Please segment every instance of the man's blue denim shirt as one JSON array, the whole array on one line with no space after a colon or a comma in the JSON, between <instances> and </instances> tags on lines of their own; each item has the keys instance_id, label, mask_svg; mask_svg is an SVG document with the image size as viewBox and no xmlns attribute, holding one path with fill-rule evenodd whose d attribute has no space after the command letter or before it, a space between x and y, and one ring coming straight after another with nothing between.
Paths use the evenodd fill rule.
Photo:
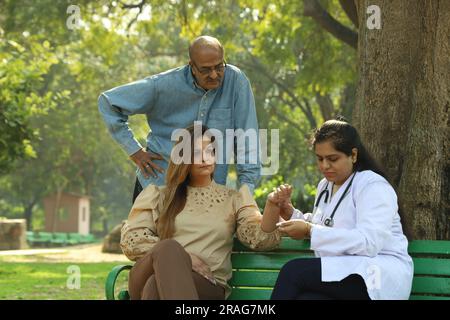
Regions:
<instances>
[{"instance_id":1,"label":"man's blue denim shirt","mask_svg":"<svg viewBox=\"0 0 450 320\"><path fill-rule=\"evenodd\" d=\"M225 134L225 129L254 129L258 140L257 151L249 149L247 143L245 153L248 160L250 152L256 152L256 164L246 163L236 165L239 185L247 183L252 192L259 181L261 167L259 153L259 140L257 119L254 98L249 81L240 69L232 65L227 64L221 86L216 89L206 91L197 85L191 71L190 65L186 65L131 83L114 88L101 94L98 101L99 110L112 136L130 156L142 147L134 137L132 132L128 125L128 116L138 114L145 114L151 130L147 137L147 146L151 151L162 155L166 159L154 161L166 170L174 142L171 138L173 130L190 126L196 121L200 121L210 128L218 129ZM165 174L157 173L157 177L145 178L138 168L137 174L139 180L144 189L148 184L165 185ZM217 183L226 184L228 164L216 164L214 179ZM224 143L228 150L235 148L234 143Z\"/></svg>"}]
</instances>

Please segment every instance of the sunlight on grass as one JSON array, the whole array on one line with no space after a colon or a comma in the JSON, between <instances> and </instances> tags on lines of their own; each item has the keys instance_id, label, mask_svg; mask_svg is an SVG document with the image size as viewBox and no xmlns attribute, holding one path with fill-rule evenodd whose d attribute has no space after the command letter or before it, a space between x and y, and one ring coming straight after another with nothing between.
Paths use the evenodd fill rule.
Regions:
<instances>
[{"instance_id":1,"label":"sunlight on grass","mask_svg":"<svg viewBox=\"0 0 450 320\"><path fill-rule=\"evenodd\" d=\"M49 300L92 300L105 299L104 290L104 285L108 272L118 263L16 263L0 262L0 299L16 300L20 300L24 299L29 300L40 299ZM70 275L67 271L67 268L73 264L79 267L81 272L80 285L80 289L69 289L66 283ZM121 277L119 287L126 287L127 277Z\"/></svg>"}]
</instances>

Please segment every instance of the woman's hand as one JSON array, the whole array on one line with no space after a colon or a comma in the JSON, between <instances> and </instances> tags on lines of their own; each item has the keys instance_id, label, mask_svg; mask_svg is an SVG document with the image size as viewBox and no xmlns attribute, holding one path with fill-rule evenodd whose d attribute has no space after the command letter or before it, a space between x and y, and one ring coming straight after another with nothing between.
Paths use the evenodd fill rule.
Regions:
<instances>
[{"instance_id":1,"label":"woman's hand","mask_svg":"<svg viewBox=\"0 0 450 320\"><path fill-rule=\"evenodd\" d=\"M290 237L297 240L301 240L306 238L310 238L311 234L311 227L312 227L311 223L309 223L303 220L289 220L291 221L286 221L281 223L279 227L280 232L287 234Z\"/></svg>"},{"instance_id":2,"label":"woman's hand","mask_svg":"<svg viewBox=\"0 0 450 320\"><path fill-rule=\"evenodd\" d=\"M277 205L278 207L280 203L286 202L290 202L290 198L292 193L292 188L291 186L287 184L283 184L273 190L268 196L267 201Z\"/></svg>"},{"instance_id":3,"label":"woman's hand","mask_svg":"<svg viewBox=\"0 0 450 320\"><path fill-rule=\"evenodd\" d=\"M286 184L281 185L268 195L267 202L277 205L280 209L280 215L284 220L288 220L291 218L294 208L291 202L292 186Z\"/></svg>"},{"instance_id":4,"label":"woman's hand","mask_svg":"<svg viewBox=\"0 0 450 320\"><path fill-rule=\"evenodd\" d=\"M192 270L198 273L204 277L208 280L214 283L215 281L211 270L209 266L201 259L197 256L191 253L189 253L192 263Z\"/></svg>"}]
</instances>

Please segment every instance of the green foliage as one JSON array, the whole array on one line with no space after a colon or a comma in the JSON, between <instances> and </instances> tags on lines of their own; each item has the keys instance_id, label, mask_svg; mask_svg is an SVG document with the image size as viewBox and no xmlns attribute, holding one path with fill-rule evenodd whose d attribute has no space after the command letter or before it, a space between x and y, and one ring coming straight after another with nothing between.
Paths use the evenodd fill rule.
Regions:
<instances>
[{"instance_id":1,"label":"green foliage","mask_svg":"<svg viewBox=\"0 0 450 320\"><path fill-rule=\"evenodd\" d=\"M45 87L44 77L57 60L48 41L42 41L35 37L21 38L20 42L0 36L0 165L0 174L11 168L15 160L23 158L32 158L37 156L32 145L32 140L38 137L38 132L30 125L30 121L34 116L47 114L49 110L55 107L59 96L50 91L40 93Z\"/></svg>"}]
</instances>

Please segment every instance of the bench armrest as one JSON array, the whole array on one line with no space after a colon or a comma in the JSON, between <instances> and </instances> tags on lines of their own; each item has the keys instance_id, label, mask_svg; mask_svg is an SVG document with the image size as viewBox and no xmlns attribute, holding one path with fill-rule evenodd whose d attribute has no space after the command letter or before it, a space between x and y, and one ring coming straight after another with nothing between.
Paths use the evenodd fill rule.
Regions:
<instances>
[{"instance_id":1,"label":"bench armrest","mask_svg":"<svg viewBox=\"0 0 450 320\"><path fill-rule=\"evenodd\" d=\"M114 296L115 283L118 277L121 272L127 270L129 270L133 267L130 265L118 265L117 267L116 265L108 275L106 281L105 292L107 300L116 300ZM118 298L121 300L129 299L129 295L127 298L126 293L125 293L120 292Z\"/></svg>"}]
</instances>

